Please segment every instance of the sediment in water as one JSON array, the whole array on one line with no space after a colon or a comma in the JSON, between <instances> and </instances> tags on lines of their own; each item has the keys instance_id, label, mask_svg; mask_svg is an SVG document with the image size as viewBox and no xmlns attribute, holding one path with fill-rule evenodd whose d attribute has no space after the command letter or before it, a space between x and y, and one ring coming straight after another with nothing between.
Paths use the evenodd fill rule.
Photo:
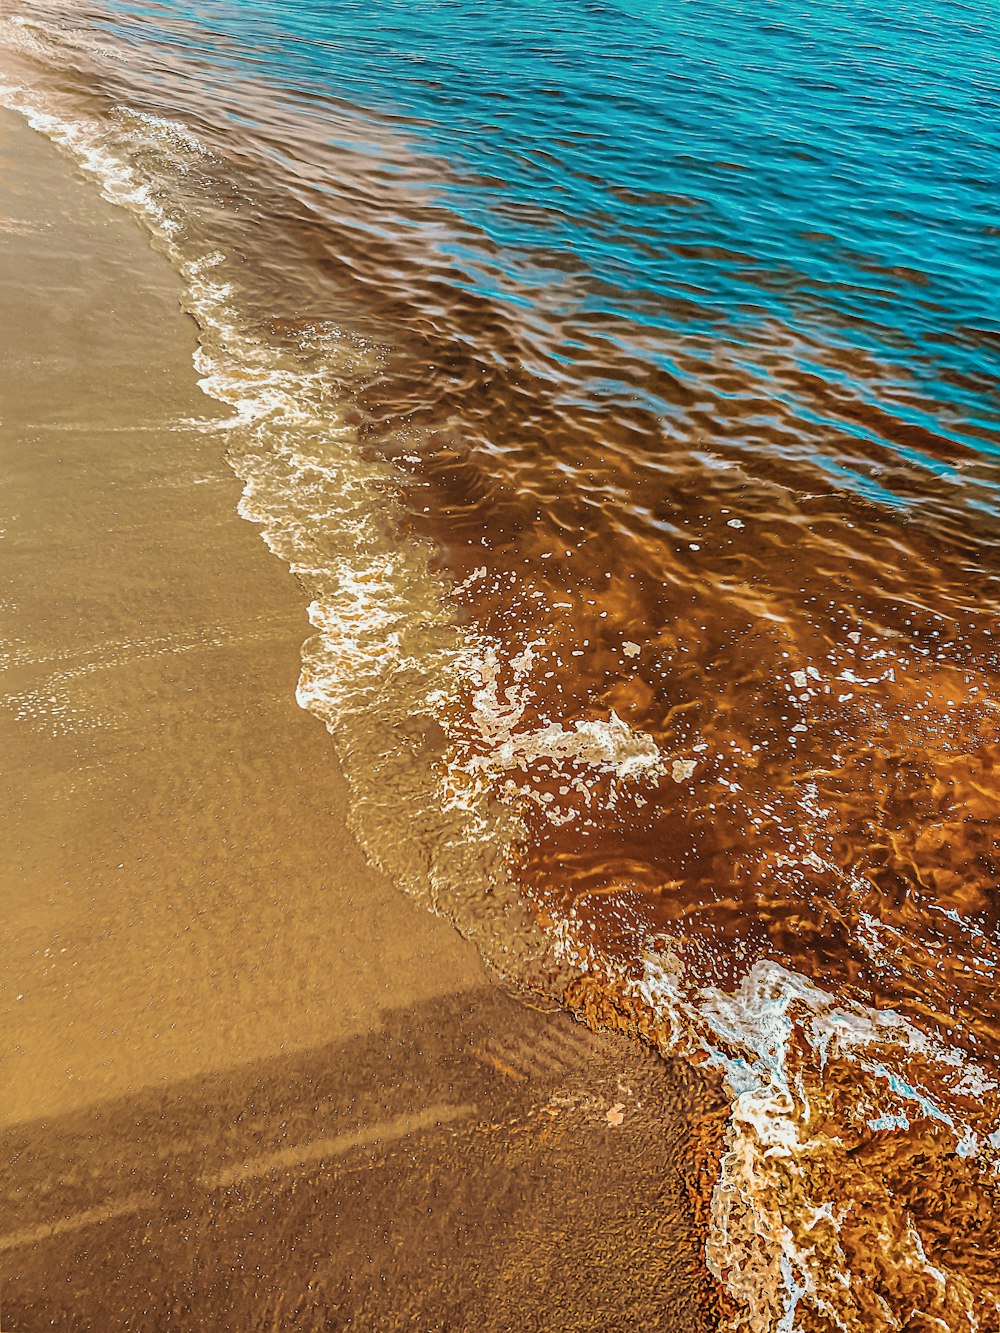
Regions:
<instances>
[{"instance_id":1,"label":"sediment in water","mask_svg":"<svg viewBox=\"0 0 1000 1333\"><path fill-rule=\"evenodd\" d=\"M551 1298L537 1283L541 1255L569 1327L611 1327L624 1309L640 1323L710 1329L717 1321L684 1178L694 1171L691 1132L705 1100L697 1080L558 1016L527 1010L490 982L470 945L372 871L347 828L347 793L326 735L292 698L305 626L298 586L234 515L240 492L222 461L223 412L197 392L190 367L194 331L178 316L179 282L124 212L110 210L51 147L4 112L0 156L4 241L3 445L8 476L4 549L6 673L2 713L5 817L2 1154L10 1165L0 1257L4 1321L77 1330L159 1326L252 1330L287 1324L318 1329L337 1319L388 1328L458 1321L485 1328L550 1324ZM626 1108L620 1127L605 1118L617 1102Z\"/></svg>"}]
</instances>

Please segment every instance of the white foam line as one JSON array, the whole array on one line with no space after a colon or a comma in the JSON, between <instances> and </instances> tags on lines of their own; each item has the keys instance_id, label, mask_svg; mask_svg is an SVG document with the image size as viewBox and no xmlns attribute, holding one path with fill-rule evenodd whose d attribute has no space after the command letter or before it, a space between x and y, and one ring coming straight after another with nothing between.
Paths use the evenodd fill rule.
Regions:
<instances>
[{"instance_id":1,"label":"white foam line","mask_svg":"<svg viewBox=\"0 0 1000 1333\"><path fill-rule=\"evenodd\" d=\"M877 1011L857 1003L842 1003L813 982L772 961L760 960L733 992L687 985L684 967L663 942L646 956L644 977L637 981L598 955L568 918L551 931L559 947L576 965L605 978L610 990L640 998L662 1023L661 1048L696 1058L721 1071L733 1098L720 1179L714 1189L706 1257L710 1268L738 1305L737 1327L791 1333L800 1303L820 1312L838 1329L855 1330L858 1311L852 1298L855 1276L837 1238L847 1209L837 1209L835 1200L811 1197L810 1160L820 1150L836 1155L844 1146L833 1129L816 1139L811 1129L810 1082L789 1058L794 1043L805 1043L817 1058L812 1070L822 1090L822 1072L830 1058L848 1059L857 1069L857 1110L881 1087L907 1106L868 1127L903 1134L917 1115L948 1126L960 1157L978 1156L983 1140L957 1115L951 1115L900 1073L908 1061L929 1062L942 1097L968 1098L968 1089L996 1091L997 1084L980 1065L916 1028L898 1013ZM942 1276L967 1298L967 1321L956 1325L953 1333L975 1333L972 1294L959 1270L945 1274L929 1262L916 1226L907 1218L907 1244L886 1261L907 1270L923 1270L939 1285ZM781 1180L796 1181L798 1237L783 1212ZM820 1221L827 1235L818 1247L807 1239ZM983 1136L991 1149L1000 1145L999 1131ZM885 1305L886 1328L896 1326L894 1314Z\"/></svg>"}]
</instances>

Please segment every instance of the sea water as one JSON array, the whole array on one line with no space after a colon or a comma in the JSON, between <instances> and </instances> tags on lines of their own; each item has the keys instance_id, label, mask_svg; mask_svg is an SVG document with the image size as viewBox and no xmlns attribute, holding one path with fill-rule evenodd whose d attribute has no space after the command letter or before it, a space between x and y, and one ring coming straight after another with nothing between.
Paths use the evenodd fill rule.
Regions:
<instances>
[{"instance_id":1,"label":"sea water","mask_svg":"<svg viewBox=\"0 0 1000 1333\"><path fill-rule=\"evenodd\" d=\"M327 3L44 4L4 12L4 98L74 154L110 197L140 213L186 277L203 387L233 408L219 434L245 485L241 511L300 577L315 632L304 648L298 700L328 723L353 785L355 825L374 859L475 939L495 966L597 1018L614 1015L718 1072L733 1101L705 1256L743 1324L758 1329L981 1329L1000 1327L998 916L1000 497L1000 189L1000 73L990 9L937 0L903 7L742 1Z\"/></svg>"}]
</instances>

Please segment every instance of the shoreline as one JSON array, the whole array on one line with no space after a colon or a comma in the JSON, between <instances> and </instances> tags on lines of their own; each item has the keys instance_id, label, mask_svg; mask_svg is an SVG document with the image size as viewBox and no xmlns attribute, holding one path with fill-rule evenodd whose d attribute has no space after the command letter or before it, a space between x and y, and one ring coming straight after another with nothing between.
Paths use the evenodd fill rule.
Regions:
<instances>
[{"instance_id":1,"label":"shoreline","mask_svg":"<svg viewBox=\"0 0 1000 1333\"><path fill-rule=\"evenodd\" d=\"M23 1192L46 1197L85 1168L105 1182L55 1210L18 1208L13 1250L109 1205L135 1211L143 1196L111 1189L98 1146L110 1121L163 1219L172 1168L200 1233L234 1235L245 1212L216 1222L226 1192L250 1190L273 1217L304 1201L301 1229L253 1220L266 1302L309 1294L310 1321L378 1324L398 1307L418 1325L553 1321L530 1292L539 1266L520 1240L550 1226L500 1164L514 1128L576 1115L566 1169L594 1180L586 1193L545 1184L563 1229L546 1272L577 1283L567 1235L601 1275L592 1285L608 1318L670 1325L636 1276L616 1299L603 1274L608 1188L645 1237L649 1179L677 1181L661 1125L677 1115L683 1142L714 1139L665 1215L736 1306L731 1323L870 1329L915 1317L972 1333L1000 1315L995 879L997 553L989 525L994 380L982 377L988 286L967 247L946 252L914 186L931 179L957 229L976 235L986 196L959 168L984 67L947 39L937 54L909 43L906 22L878 31L897 127L919 126L929 177L878 132L849 78L809 79L809 24L787 14L801 114L777 118L805 156L758 132L757 54L786 40L750 6L723 15L726 77L674 82L677 56L718 74L716 42L685 22L683 48L609 65L608 41L633 49L649 15L554 15L525 72L527 7L513 27L475 9L398 27L396 11L317 13L315 25L197 6L185 15L16 3L2 23L3 97L166 257L196 329L194 373L226 418L191 391L191 340L172 350L178 300L100 209L56 204L24 173L10 178L38 216L11 204L9 366L14 393L8 517L11 782L13 979L10 1116L55 1106L43 1135L9 1140L11 1159L64 1162L23 1174ZM655 1097L551 1029L563 1063L546 1084L525 1057L548 1041L493 985L494 973L522 999L646 1041L669 1061ZM520 1274L504 1314L468 1306L485 1261L443 1240L426 1256L417 1222L455 1198L476 1222L492 1275ZM418 959L392 891L452 922L492 971L462 988L444 936L419 922ZM885 161L911 266L888 262L882 216L841 207L872 179L864 161ZM390 1224L397 1246L367 1298L329 1245L354 1237L367 1257ZM211 1323L223 1309L202 1276L226 1249L206 1241L197 1271L165 1240ZM234 505L294 580L284 582L225 534ZM626 1186L623 1133L650 1109L646 1179ZM918 90L940 56L956 75L929 120ZM434 1155L433 1186L402 1185L416 1142ZM457 1050L523 1100L482 1093L479 1068L452 1075ZM400 1201L404 1221L357 1212L362 1193ZM489 1126L468 1190L458 1145ZM786 226L804 197L828 225L814 234ZM290 1322L244 1293L240 1324ZM320 1269L276 1261L306 1237ZM748 170L717 176L720 141ZM294 696L329 733L319 742L287 698ZM829 136L831 105L858 136ZM237 1128L204 1141L198 1119ZM434 1271L455 1276L448 1312ZM150 1158L155 1116L169 1145ZM738 114L718 120L719 86Z\"/></svg>"},{"instance_id":2,"label":"shoreline","mask_svg":"<svg viewBox=\"0 0 1000 1333\"><path fill-rule=\"evenodd\" d=\"M718 1326L695 1208L704 1086L698 1075L613 1036L595 1036L563 1013L537 1014L495 985L471 945L370 868L348 828L346 788L326 732L293 701L306 622L294 580L235 511L240 492L212 427L224 410L198 392L191 364L195 329L179 312L180 280L127 214L102 201L55 149L7 111L0 113L5 302L3 413L11 513L4 525L8 666L3 715L10 858L1 873L9 938L3 991L4 1158L16 1163L1 1244L3 1312L13 1326L154 1327L272 1328L297 1311L295 1327L328 1327L327 1319L377 1318L380 1326L547 1327L557 1289L569 1328L642 1326L664 1317L677 1329Z\"/></svg>"}]
</instances>

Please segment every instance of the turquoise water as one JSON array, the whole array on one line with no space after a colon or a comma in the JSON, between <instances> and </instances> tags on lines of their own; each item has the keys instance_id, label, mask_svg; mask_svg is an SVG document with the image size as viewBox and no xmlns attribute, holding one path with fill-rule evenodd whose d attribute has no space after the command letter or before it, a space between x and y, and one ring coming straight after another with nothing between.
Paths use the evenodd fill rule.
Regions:
<instances>
[{"instance_id":1,"label":"turquoise water","mask_svg":"<svg viewBox=\"0 0 1000 1333\"><path fill-rule=\"evenodd\" d=\"M500 8L481 4L217 4L109 7L108 32L184 62L186 79L226 101L232 80L250 80L296 121L294 144L311 141L297 168L317 166L309 185L340 200L341 189L321 151L347 128L354 141L357 113L370 118L369 166L397 175L420 209L431 199L456 234L433 237L459 282L516 313L529 308L532 340L542 363L573 361L578 345L564 323L599 324L619 352L675 377L670 344L678 334L711 334L742 352L756 373L772 321L797 341L799 368L861 398L855 413L838 416L836 428L903 459L908 470L946 476L957 458L978 470L961 499L995 515L1000 333L995 296L1000 260L1000 212L994 162L1000 147L1000 72L992 7L957 5L536 4L522 2ZM827 447L832 474L880 502L908 503L872 466L843 465ZM612 363L580 392L633 402L643 375ZM809 359L813 344L865 357L868 384ZM675 396L644 387L653 410L671 411ZM406 216L382 221L390 235L406 240ZM238 105L230 113L236 133L248 117Z\"/></svg>"}]
</instances>

